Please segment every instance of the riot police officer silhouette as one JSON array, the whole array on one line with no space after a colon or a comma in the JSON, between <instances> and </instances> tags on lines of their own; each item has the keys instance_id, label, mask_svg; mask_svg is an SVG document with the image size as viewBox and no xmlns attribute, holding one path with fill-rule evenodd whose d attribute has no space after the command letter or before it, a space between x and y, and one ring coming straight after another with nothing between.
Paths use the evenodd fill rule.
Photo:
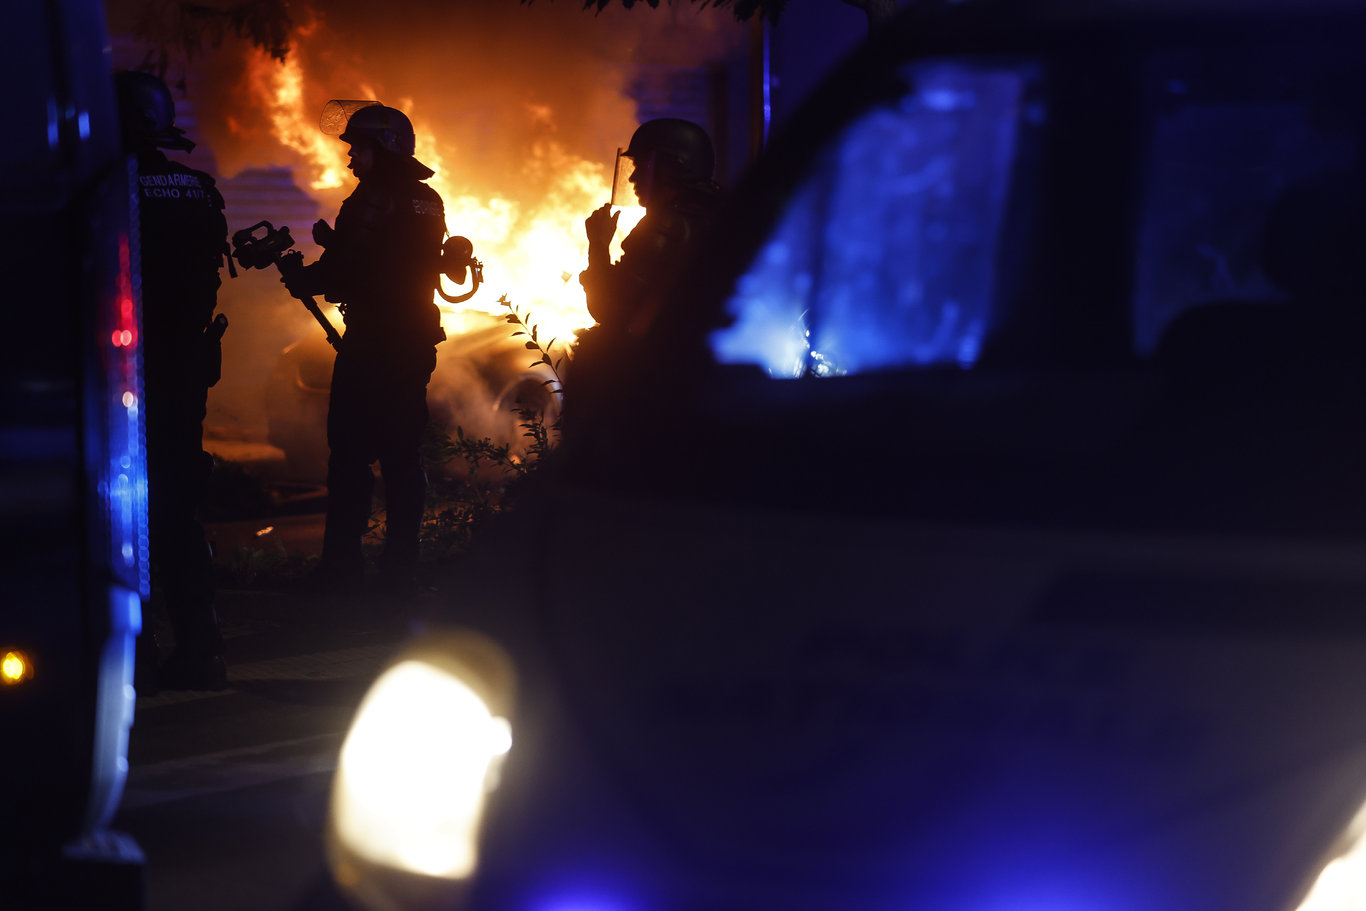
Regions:
<instances>
[{"instance_id":1,"label":"riot police officer silhouette","mask_svg":"<svg viewBox=\"0 0 1366 911\"><path fill-rule=\"evenodd\" d=\"M226 667L214 604L214 575L211 552L196 512L206 494L213 460L201 447L208 389L217 383L221 370L221 338L227 318L214 316L222 266L229 252L223 199L209 174L168 159L161 149L189 151L195 146L175 124L175 105L166 83L149 73L130 71L114 75L126 150L136 159L135 193L139 236L148 500L153 602L162 601L176 644L155 680L163 688L219 689L226 686Z\"/></svg>"},{"instance_id":2,"label":"riot police officer silhouette","mask_svg":"<svg viewBox=\"0 0 1366 911\"><path fill-rule=\"evenodd\" d=\"M323 590L355 590L364 577L362 540L369 527L375 462L379 463L384 489L386 529L379 576L383 587L402 596L415 593L419 535L427 481L419 450L428 415L425 389L435 365L436 345L445 338L434 296L445 226L443 202L437 192L423 183L435 173L414 158L415 138L411 121L400 111L377 103L333 102L328 107L363 104L351 112L338 138L350 144L350 167L360 183L343 203L332 228L322 221L314 226L314 239L325 248L316 263L285 271L282 280L294 295L321 295L342 307L345 329L334 364L327 427L329 448L328 499L322 559L312 579Z\"/></svg>"},{"instance_id":3,"label":"riot police officer silhouette","mask_svg":"<svg viewBox=\"0 0 1366 911\"><path fill-rule=\"evenodd\" d=\"M588 241L588 267L580 274L589 312L597 324L578 335L566 385L566 426L571 432L579 415L617 399L614 385L628 364L643 355L641 344L669 345L672 294L709 234L721 192L713 178L715 157L711 139L701 126L678 118L658 118L639 125L622 156L633 166L628 178L647 213L622 242L622 257L613 263L608 250L619 220L610 203L594 211L584 222Z\"/></svg>"}]
</instances>

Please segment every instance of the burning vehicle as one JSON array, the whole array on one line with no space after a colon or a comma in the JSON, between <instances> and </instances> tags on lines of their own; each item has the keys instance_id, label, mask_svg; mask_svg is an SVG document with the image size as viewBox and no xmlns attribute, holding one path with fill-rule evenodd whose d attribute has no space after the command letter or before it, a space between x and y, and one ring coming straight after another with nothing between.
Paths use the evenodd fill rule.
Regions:
<instances>
[{"instance_id":1,"label":"burning vehicle","mask_svg":"<svg viewBox=\"0 0 1366 911\"><path fill-rule=\"evenodd\" d=\"M438 347L437 367L429 387L429 410L432 423L450 435L461 429L468 435L508 445L514 455L525 450L524 412L530 411L549 428L557 422L560 409L559 374L548 367L532 363L534 358L501 315L475 310L448 319L458 330ZM284 453L286 474L293 480L324 482L328 453L325 428L334 351L322 334L310 334L289 345L278 359L270 384L273 393L267 400L268 442Z\"/></svg>"},{"instance_id":2,"label":"burning vehicle","mask_svg":"<svg viewBox=\"0 0 1366 911\"><path fill-rule=\"evenodd\" d=\"M516 335L508 320L523 318L511 301L502 310L444 310L442 322L449 336L442 345L428 394L432 422L446 433L462 432L508 445L514 455L525 452L525 423L535 419L552 428L558 420L562 379L552 360L528 352L524 336ZM285 469L292 480L322 482L326 477L328 453L326 427L333 359L341 340L335 308L330 317L318 302L311 298L300 301L321 329L287 345L275 366L266 403L269 443L285 453ZM261 222L234 232L234 255L244 268L268 269L287 259L301 259L288 228ZM483 267L467 238L456 235L446 240L439 296L450 305L461 305L477 294L483 281ZM447 292L447 279L469 289ZM567 344L557 349L561 360L565 359ZM555 340L546 338L549 352Z\"/></svg>"},{"instance_id":3,"label":"burning vehicle","mask_svg":"<svg viewBox=\"0 0 1366 911\"><path fill-rule=\"evenodd\" d=\"M591 323L576 276L587 257L581 246L583 214L608 187L588 174L599 165L582 161L560 178L573 189L518 215L493 204L478 210L478 202L444 191L456 201L447 217L451 227L469 225L470 240L452 233L446 244L460 243L469 250L445 258L452 261L436 298L446 339L437 346L437 365L427 389L431 422L440 430L508 445L514 456L526 449L524 421L532 416L553 428L560 413L562 376L576 332ZM259 401L266 420L265 441L283 454L283 465L274 469L293 482L323 483L327 461L326 422L335 345L328 332L338 333L343 321L334 305L319 301L308 319L289 324L296 333L276 349ZM259 322L262 311L288 301L287 293L279 286L249 296L250 311L236 322L243 325ZM269 233L286 231L267 222L237 229L247 243L266 244ZM513 333L535 325L551 364L541 363L541 353L527 350L526 339ZM624 206L620 223L628 230L644 213L638 206ZM290 245L278 253L293 252L293 238L284 234ZM272 259L258 264L274 273ZM509 324L514 315L527 326Z\"/></svg>"},{"instance_id":4,"label":"burning vehicle","mask_svg":"<svg viewBox=\"0 0 1366 911\"><path fill-rule=\"evenodd\" d=\"M813 95L737 192L710 268L680 292L694 339L706 339L716 362L620 378L670 418L641 428L631 407L602 411L547 464L541 485L469 564L457 604L434 618L475 632L421 638L373 683L340 753L329 842L337 888L363 908L666 909L1018 909L1300 911L1363 907L1366 514L1361 244L1366 240L1362 166L1365 15L1349 4L962 2L916 4Z\"/></svg>"},{"instance_id":5,"label":"burning vehicle","mask_svg":"<svg viewBox=\"0 0 1366 911\"><path fill-rule=\"evenodd\" d=\"M513 307L554 344L553 359L563 357L579 330L592 324L577 277L588 259L583 219L610 196L614 150L634 126L636 79L665 80L682 65L642 67L623 57L632 46L649 47L648 25L635 21L610 30L571 9L489 7L474 18L433 5L432 28L416 39L408 21L361 4L319 5L302 10L286 59L233 42L188 69L185 101L200 117L199 166L218 174L234 231L262 222L291 229L307 262L320 252L307 235L316 218L334 213L354 184L346 168L346 144L319 128L329 98L389 98L413 121L417 158L436 172L427 183L443 197L449 234L467 237L487 272L478 292L464 301L436 300L447 339L437 347L437 367L428 388L433 422L516 448L526 442L511 406L518 400L554 423L559 400L542 381L553 378L505 320ZM225 338L225 375L211 396L206 429L222 458L259 464L286 481L320 482L324 476L326 403L332 354L314 319L277 283L273 267L224 284L219 302L234 326ZM522 35L515 62L489 41L450 61L438 35L449 25L481 33ZM723 55L722 37L705 34L687 54ZM628 206L620 218L621 237L644 212ZM320 300L323 315L340 329L340 314ZM452 279L445 289L458 298L469 284ZM482 85L479 92L451 93L452 84ZM409 49L401 54L372 52L370 44ZM137 38L128 38L126 57L135 61ZM709 97L690 90L685 99Z\"/></svg>"}]
</instances>

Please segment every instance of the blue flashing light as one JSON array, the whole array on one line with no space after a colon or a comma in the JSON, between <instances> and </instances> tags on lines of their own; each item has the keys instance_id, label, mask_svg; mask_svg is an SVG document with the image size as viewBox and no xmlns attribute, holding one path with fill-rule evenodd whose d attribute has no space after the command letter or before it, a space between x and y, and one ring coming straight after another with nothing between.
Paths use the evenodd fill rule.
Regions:
<instances>
[{"instance_id":1,"label":"blue flashing light","mask_svg":"<svg viewBox=\"0 0 1366 911\"><path fill-rule=\"evenodd\" d=\"M518 904L523 911L648 911L649 902L643 900L639 891L638 872L627 873L620 869L615 874L605 871L586 872L580 869L572 872L567 870L547 881L545 887L539 887Z\"/></svg>"},{"instance_id":2,"label":"blue flashing light","mask_svg":"<svg viewBox=\"0 0 1366 911\"><path fill-rule=\"evenodd\" d=\"M56 106L55 100L50 99L47 106L47 137L49 149L56 152L60 147L60 124L59 113Z\"/></svg>"},{"instance_id":3,"label":"blue flashing light","mask_svg":"<svg viewBox=\"0 0 1366 911\"><path fill-rule=\"evenodd\" d=\"M1133 911L1135 905L1127 897L1103 894L1093 887L1024 883L1005 890L1009 894L1002 897L985 899L975 906L974 911Z\"/></svg>"},{"instance_id":4,"label":"blue flashing light","mask_svg":"<svg viewBox=\"0 0 1366 911\"><path fill-rule=\"evenodd\" d=\"M598 896L567 896L551 900L537 906L535 911L635 911L630 906L614 899Z\"/></svg>"}]
</instances>

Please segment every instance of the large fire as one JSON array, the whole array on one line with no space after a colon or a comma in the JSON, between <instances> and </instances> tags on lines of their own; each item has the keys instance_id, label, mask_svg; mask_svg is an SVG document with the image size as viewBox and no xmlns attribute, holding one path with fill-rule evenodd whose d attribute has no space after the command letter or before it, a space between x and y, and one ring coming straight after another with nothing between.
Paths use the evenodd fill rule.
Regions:
<instances>
[{"instance_id":1,"label":"large fire","mask_svg":"<svg viewBox=\"0 0 1366 911\"><path fill-rule=\"evenodd\" d=\"M460 143L441 134L407 99L381 99L409 115L417 137L416 157L436 172L429 184L444 198L448 233L468 237L485 267L486 285L472 300L457 306L438 299L448 335L460 332L462 308L505 313L498 301L504 296L541 326L540 338L569 345L576 331L592 324L577 274L586 265L587 247L583 224L586 215L606 201L610 193L610 163L582 160L552 141L538 141L525 151L524 172L537 175L535 198L519 197L516 187L472 187L460 182L455 159ZM298 153L311 173L306 182L313 191L336 190L349 181L346 144L319 131L318 114L305 100L307 76L296 55L282 64L262 52L255 54L248 68L252 94L268 108L274 137L282 145ZM620 254L619 242L645 213L634 206L621 212L614 256ZM527 111L533 117L550 117L549 110Z\"/></svg>"}]
</instances>

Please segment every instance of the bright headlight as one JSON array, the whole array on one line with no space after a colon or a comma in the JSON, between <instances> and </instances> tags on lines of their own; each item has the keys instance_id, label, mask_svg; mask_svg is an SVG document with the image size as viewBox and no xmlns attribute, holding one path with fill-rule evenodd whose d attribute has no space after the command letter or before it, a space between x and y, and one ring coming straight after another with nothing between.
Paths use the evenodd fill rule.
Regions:
<instances>
[{"instance_id":1,"label":"bright headlight","mask_svg":"<svg viewBox=\"0 0 1366 911\"><path fill-rule=\"evenodd\" d=\"M512 674L488 641L469 635L447 636L417 645L379 676L362 702L342 748L333 787L332 824L334 841L354 860L383 868L451 880L468 878L477 863L477 837L487 795L495 787L500 759L511 747L511 724L500 714L506 711Z\"/></svg>"},{"instance_id":2,"label":"bright headlight","mask_svg":"<svg viewBox=\"0 0 1366 911\"><path fill-rule=\"evenodd\" d=\"M1309 893L1296 911L1366 911L1366 807L1353 820L1340 840L1337 852L1320 873Z\"/></svg>"}]
</instances>

